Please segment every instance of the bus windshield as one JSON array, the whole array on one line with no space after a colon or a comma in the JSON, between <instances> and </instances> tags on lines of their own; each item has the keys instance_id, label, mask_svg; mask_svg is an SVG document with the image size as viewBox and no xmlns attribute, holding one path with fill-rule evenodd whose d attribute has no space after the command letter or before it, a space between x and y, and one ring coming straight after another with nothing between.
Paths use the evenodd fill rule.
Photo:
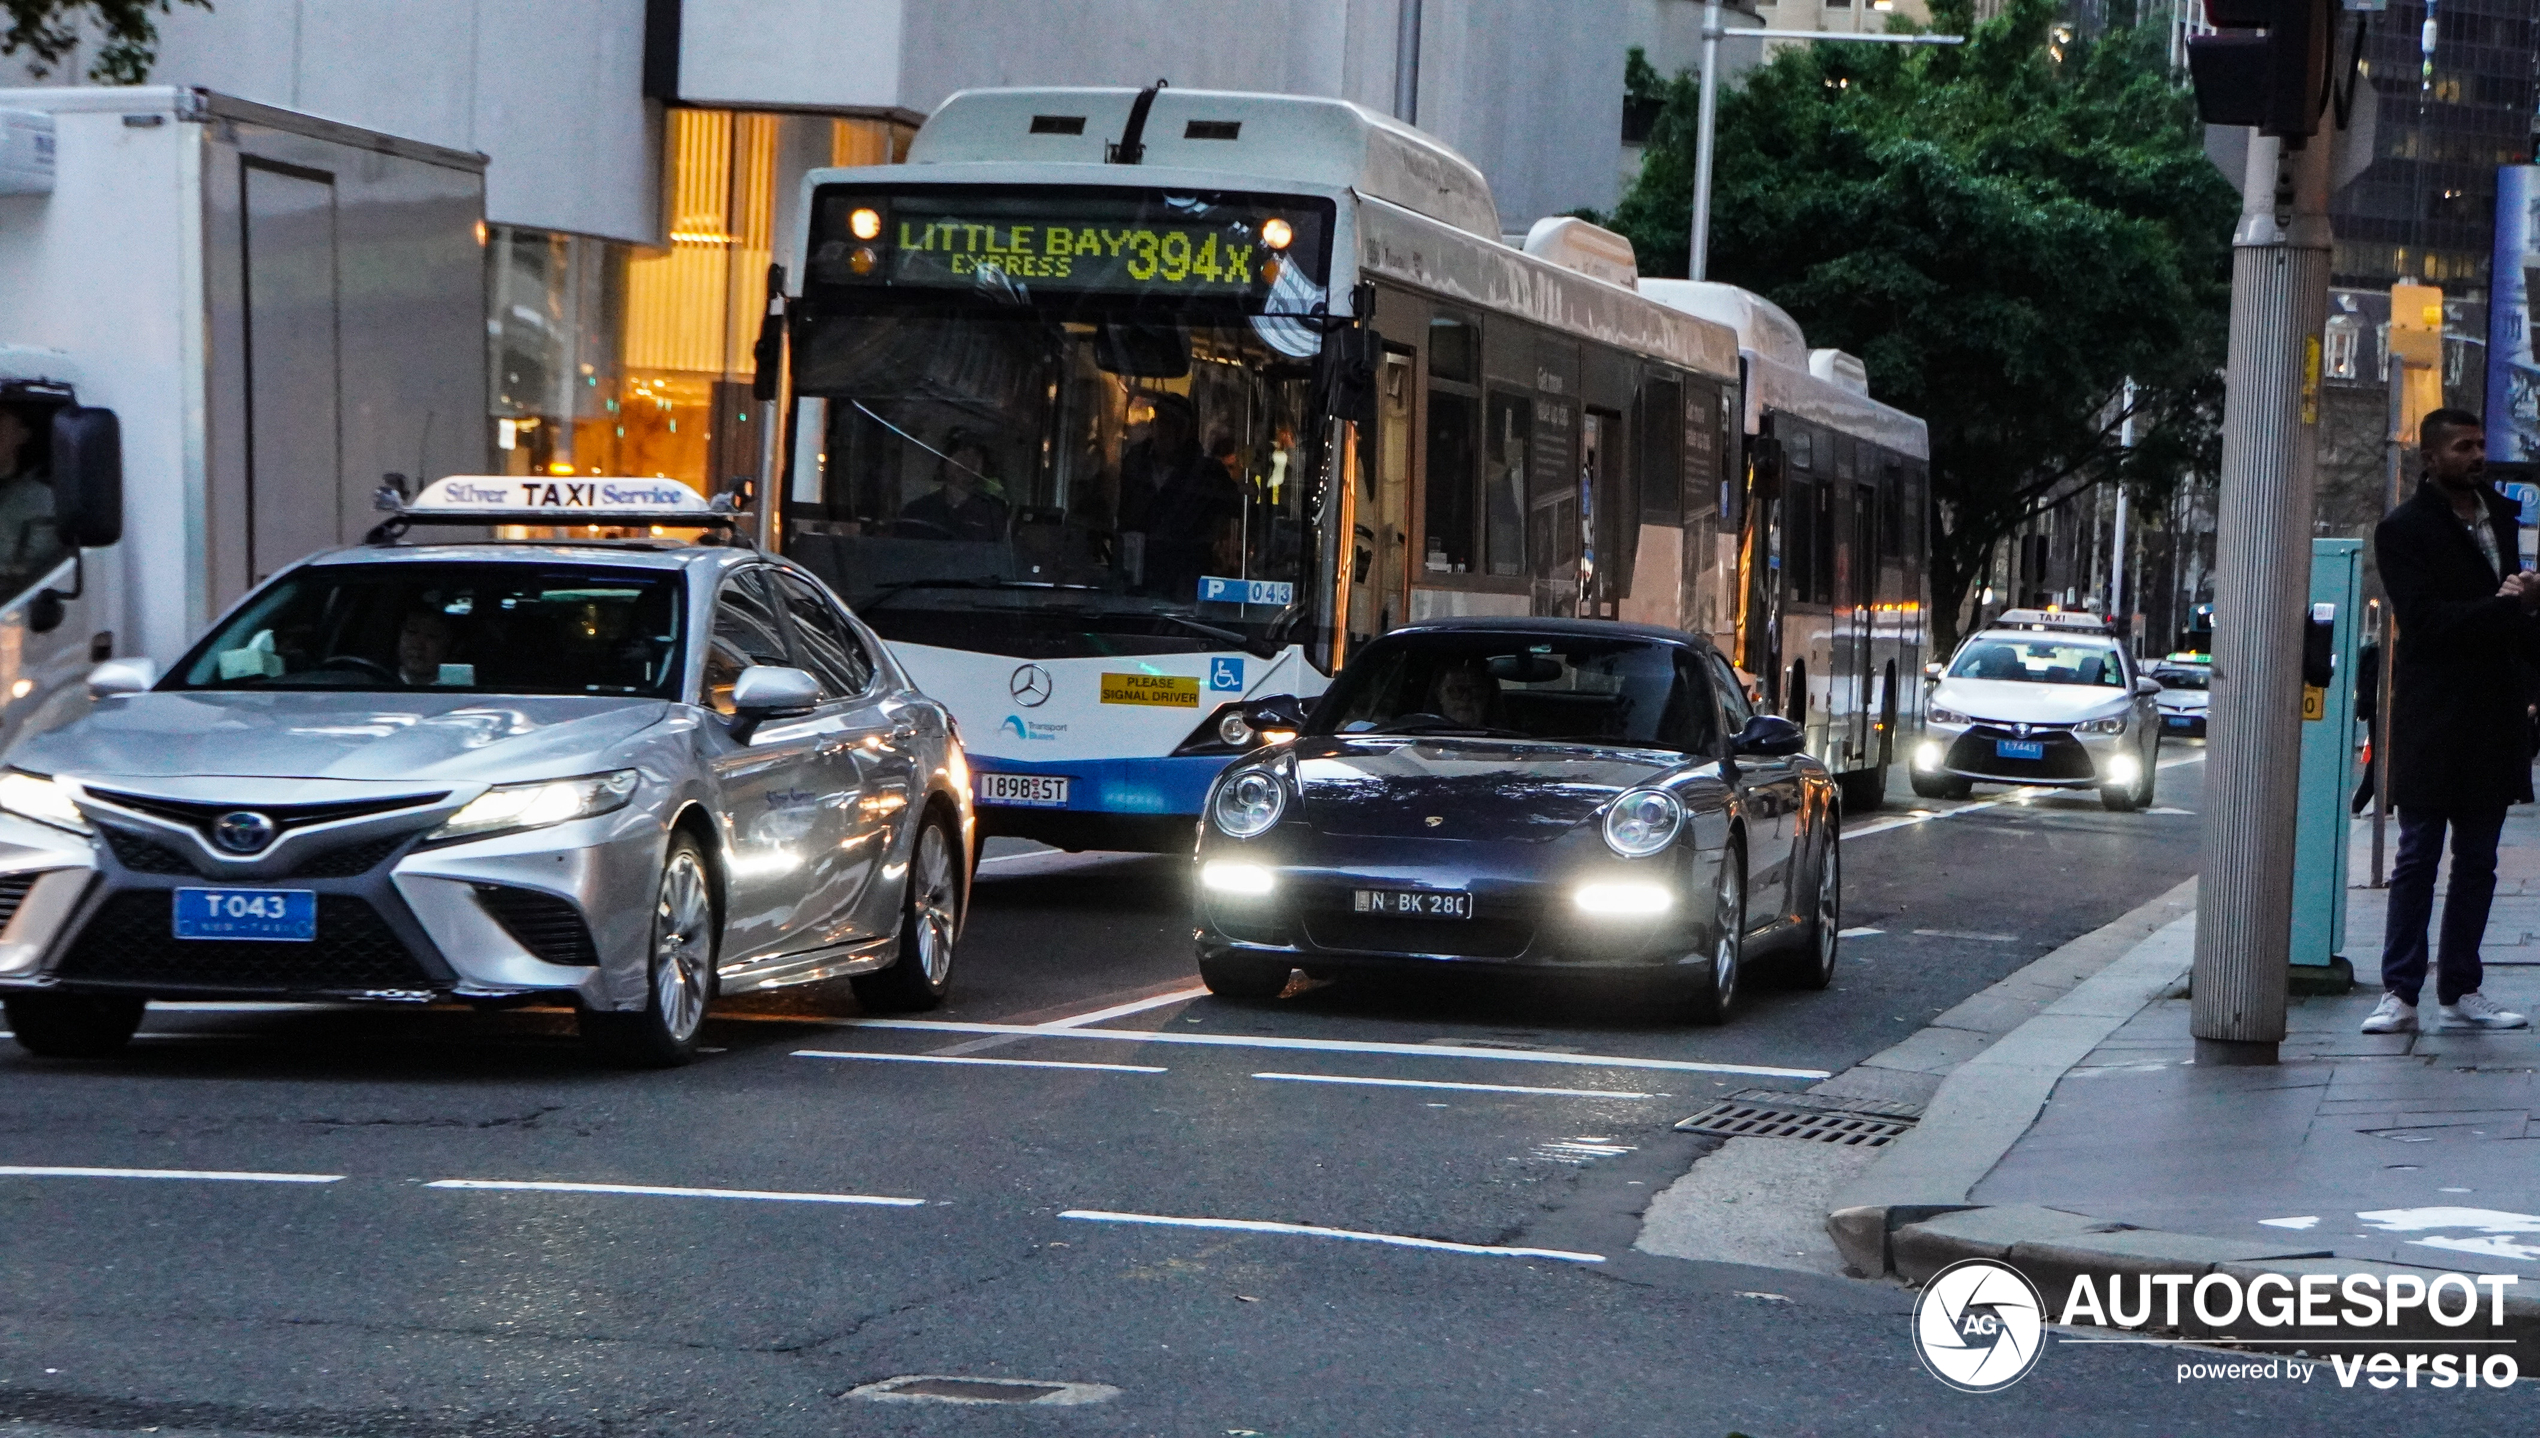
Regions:
<instances>
[{"instance_id":1,"label":"bus windshield","mask_svg":"<svg viewBox=\"0 0 2540 1438\"><path fill-rule=\"evenodd\" d=\"M814 317L800 335L795 372L805 422L820 425L822 459L810 475L799 457L785 512L787 553L820 572L888 639L1035 657L1258 647L1296 599L1303 578L1305 495L1315 429L1309 413L1312 363L1273 344L1248 320L1136 313L1089 320L1078 303L1064 319L1032 309L978 313L945 308Z\"/></svg>"},{"instance_id":2,"label":"bus windshield","mask_svg":"<svg viewBox=\"0 0 2540 1438\"><path fill-rule=\"evenodd\" d=\"M1275 648L1301 615L1310 477L1321 447L1313 404L1327 302L1329 203L1260 195L1164 195L1101 187L875 189L826 185L815 202L805 298L794 323L792 381L799 403L783 512L786 552L825 576L886 639L1029 658Z\"/></svg>"}]
</instances>

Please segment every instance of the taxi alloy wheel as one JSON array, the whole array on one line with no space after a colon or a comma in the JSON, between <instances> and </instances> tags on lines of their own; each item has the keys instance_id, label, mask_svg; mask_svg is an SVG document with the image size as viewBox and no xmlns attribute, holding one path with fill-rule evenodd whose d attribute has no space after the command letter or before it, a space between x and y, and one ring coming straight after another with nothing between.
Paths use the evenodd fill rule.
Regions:
<instances>
[{"instance_id":1,"label":"taxi alloy wheel","mask_svg":"<svg viewBox=\"0 0 2540 1438\"><path fill-rule=\"evenodd\" d=\"M586 1041L615 1060L637 1066L666 1067L684 1063L693 1057L713 990L716 955L716 921L713 896L702 853L695 840L682 833L672 838L658 887L651 951L648 956L646 1008L635 1012L583 1011L578 1022Z\"/></svg>"},{"instance_id":2,"label":"taxi alloy wheel","mask_svg":"<svg viewBox=\"0 0 2540 1438\"><path fill-rule=\"evenodd\" d=\"M938 1007L950 990L962 900L955 834L941 813L930 813L921 826L908 866L898 958L889 968L851 981L860 1005L871 1011L917 1011Z\"/></svg>"},{"instance_id":3,"label":"taxi alloy wheel","mask_svg":"<svg viewBox=\"0 0 2540 1438\"><path fill-rule=\"evenodd\" d=\"M1735 1013L1743 983L1745 924L1745 865L1742 847L1733 843L1723 857L1717 887L1713 951L1710 976L1691 994L1690 1015L1695 1023L1710 1025L1725 1024Z\"/></svg>"},{"instance_id":4,"label":"taxi alloy wheel","mask_svg":"<svg viewBox=\"0 0 2540 1438\"><path fill-rule=\"evenodd\" d=\"M11 993L4 1002L7 1021L19 1046L36 1055L57 1058L97 1058L119 1051L128 1043L144 1014L145 1000L137 997L49 993Z\"/></svg>"}]
</instances>

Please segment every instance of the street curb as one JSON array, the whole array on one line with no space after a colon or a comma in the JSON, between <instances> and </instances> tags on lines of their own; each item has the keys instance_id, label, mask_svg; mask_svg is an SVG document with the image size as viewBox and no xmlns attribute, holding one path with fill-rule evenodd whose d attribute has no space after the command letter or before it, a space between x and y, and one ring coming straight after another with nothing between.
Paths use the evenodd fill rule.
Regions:
<instances>
[{"instance_id":1,"label":"street curb","mask_svg":"<svg viewBox=\"0 0 2540 1438\"><path fill-rule=\"evenodd\" d=\"M2193 879L2038 960L2033 969L2065 968L2099 950L2124 945L2119 956L1948 1074L1914 1127L1886 1148L1879 1160L1836 1194L1826 1226L1848 1268L1874 1278L1897 1270L1893 1237L1902 1228L1970 1208L1968 1195L2030 1127L2062 1076L2110 1034L2184 979L2192 963L2194 917L2169 918L2193 892Z\"/></svg>"}]
</instances>

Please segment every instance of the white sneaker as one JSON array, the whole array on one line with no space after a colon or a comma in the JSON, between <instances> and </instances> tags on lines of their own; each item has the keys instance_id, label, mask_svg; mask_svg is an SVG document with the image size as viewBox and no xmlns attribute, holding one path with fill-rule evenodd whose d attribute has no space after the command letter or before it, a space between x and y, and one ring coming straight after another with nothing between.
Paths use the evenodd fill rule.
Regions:
<instances>
[{"instance_id":1,"label":"white sneaker","mask_svg":"<svg viewBox=\"0 0 2540 1438\"><path fill-rule=\"evenodd\" d=\"M2454 1003L2439 1005L2438 1012L2442 1028L2519 1029L2528 1026L2526 1015L2504 1009L2481 993L2473 992L2464 995Z\"/></svg>"},{"instance_id":2,"label":"white sneaker","mask_svg":"<svg viewBox=\"0 0 2540 1438\"><path fill-rule=\"evenodd\" d=\"M2361 1032L2368 1034L2383 1034L2415 1031L2418 1026L2416 1009L2402 1000L2394 993L2385 992L2375 1010L2362 1023Z\"/></svg>"}]
</instances>

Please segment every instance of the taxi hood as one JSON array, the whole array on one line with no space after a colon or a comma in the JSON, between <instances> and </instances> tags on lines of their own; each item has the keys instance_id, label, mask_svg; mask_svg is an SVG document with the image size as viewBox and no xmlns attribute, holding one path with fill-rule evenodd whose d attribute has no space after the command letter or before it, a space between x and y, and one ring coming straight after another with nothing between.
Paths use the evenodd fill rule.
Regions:
<instances>
[{"instance_id":1,"label":"taxi hood","mask_svg":"<svg viewBox=\"0 0 2540 1438\"><path fill-rule=\"evenodd\" d=\"M155 778L222 775L431 783L545 778L608 767L624 740L667 716L673 706L662 700L606 697L403 693L189 691L141 693L100 703L92 713L60 729L31 738L11 752L10 763L35 772L89 778Z\"/></svg>"},{"instance_id":2,"label":"taxi hood","mask_svg":"<svg viewBox=\"0 0 2540 1438\"><path fill-rule=\"evenodd\" d=\"M1684 764L1687 756L1664 750L1449 737L1335 736L1298 740L1293 761L1301 815L1316 831L1341 836L1547 841L1572 830L1624 789L1667 773Z\"/></svg>"},{"instance_id":3,"label":"taxi hood","mask_svg":"<svg viewBox=\"0 0 2540 1438\"><path fill-rule=\"evenodd\" d=\"M1981 721L2048 723L2069 723L2126 711L2134 698L2129 690L2116 686L2042 683L1952 677L1942 680L1929 697L1929 704L1963 713Z\"/></svg>"}]
</instances>

